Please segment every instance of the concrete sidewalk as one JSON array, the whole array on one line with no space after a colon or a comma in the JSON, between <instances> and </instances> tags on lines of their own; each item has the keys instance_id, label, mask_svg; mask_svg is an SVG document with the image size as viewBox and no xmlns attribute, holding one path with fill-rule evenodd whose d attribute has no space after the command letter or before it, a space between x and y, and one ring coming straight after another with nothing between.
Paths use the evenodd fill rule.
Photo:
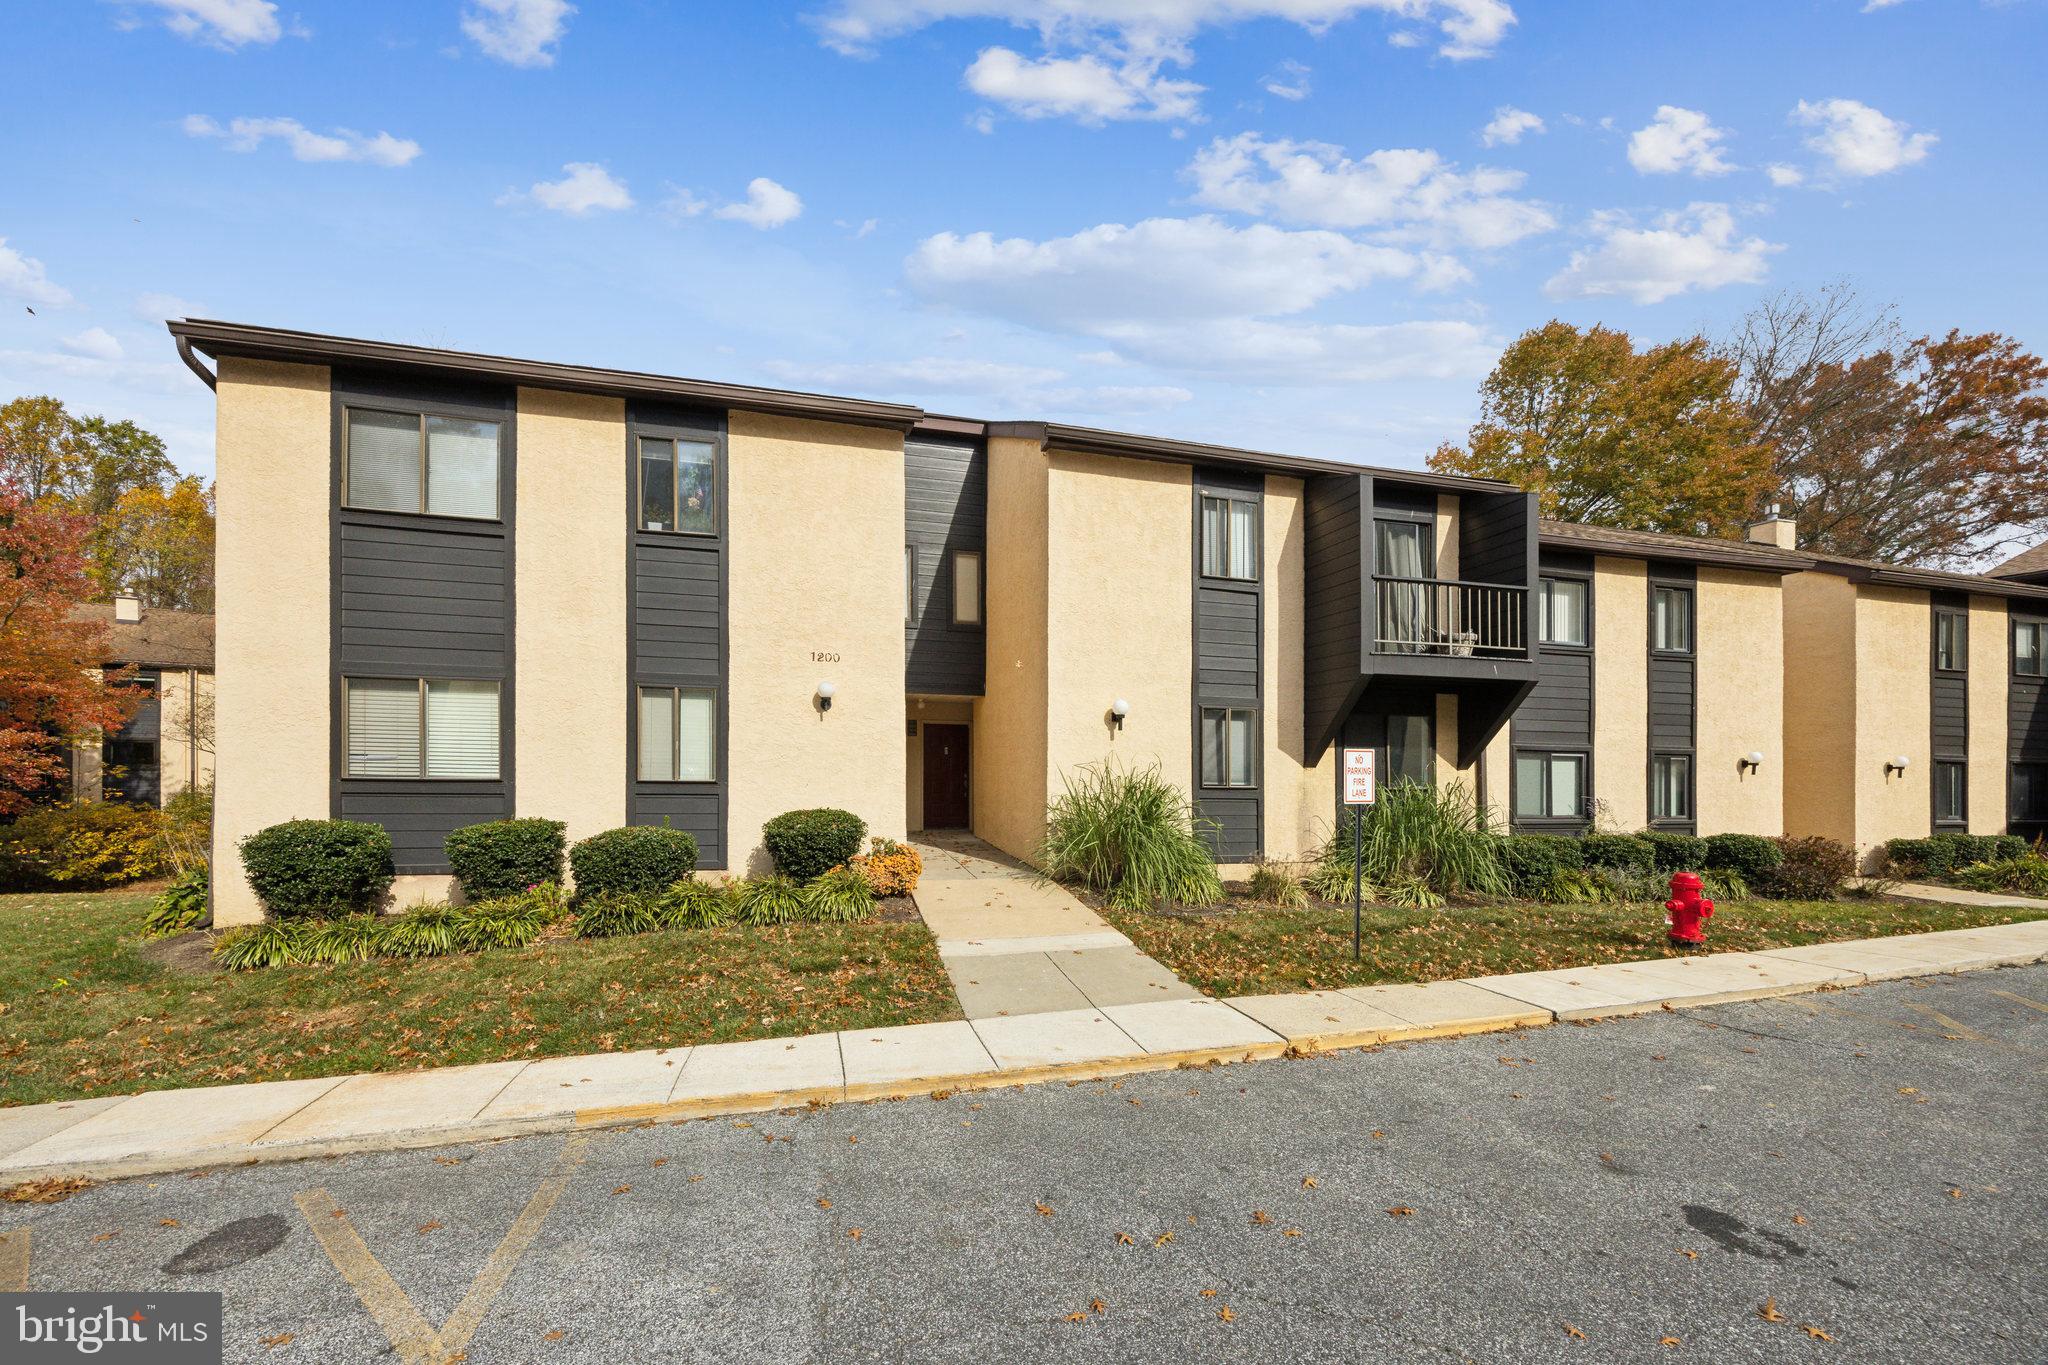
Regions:
<instances>
[{"instance_id":1,"label":"concrete sidewalk","mask_svg":"<svg viewBox=\"0 0 2048 1365\"><path fill-rule=\"evenodd\" d=\"M444 1069L166 1091L0 1110L0 1183L55 1176L112 1177L352 1152L438 1145L537 1132L639 1123L1049 1080L1106 1076L1696 1006L2048 959L2048 920L1778 950L1616 964L1466 980L1215 1000L1183 999L790 1038Z\"/></svg>"},{"instance_id":2,"label":"concrete sidewalk","mask_svg":"<svg viewBox=\"0 0 2048 1365\"><path fill-rule=\"evenodd\" d=\"M2031 909L2048 909L2048 899L2001 893L1986 893L1945 886L1907 882L1887 884L1887 893L1906 899L1926 902L1952 904L1975 907L2017 907Z\"/></svg>"}]
</instances>

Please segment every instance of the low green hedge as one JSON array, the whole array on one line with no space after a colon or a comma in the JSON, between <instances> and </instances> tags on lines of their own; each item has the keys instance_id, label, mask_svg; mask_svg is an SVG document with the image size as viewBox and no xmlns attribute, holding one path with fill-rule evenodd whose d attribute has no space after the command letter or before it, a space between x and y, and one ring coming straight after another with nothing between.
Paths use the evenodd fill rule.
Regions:
<instances>
[{"instance_id":1,"label":"low green hedge","mask_svg":"<svg viewBox=\"0 0 2048 1365\"><path fill-rule=\"evenodd\" d=\"M1581 837L1580 843L1585 865L1590 868L1607 868L1630 873L1651 873L1657 869L1656 850L1646 839L1635 835L1590 833Z\"/></svg>"},{"instance_id":2,"label":"low green hedge","mask_svg":"<svg viewBox=\"0 0 2048 1365\"><path fill-rule=\"evenodd\" d=\"M2004 862L2025 856L2030 846L2022 837L2010 835L1974 835L1963 833L1943 833L1924 838L1894 839L1886 843L1887 856L1893 869L1907 875L1943 877L1980 863Z\"/></svg>"},{"instance_id":3,"label":"low green hedge","mask_svg":"<svg viewBox=\"0 0 2048 1365\"><path fill-rule=\"evenodd\" d=\"M1638 836L1652 846L1655 870L1666 873L1682 871L1701 872L1707 867L1707 841L1696 835L1665 831L1645 830Z\"/></svg>"},{"instance_id":4,"label":"low green hedge","mask_svg":"<svg viewBox=\"0 0 2048 1365\"><path fill-rule=\"evenodd\" d=\"M1570 836L1543 834L1514 834L1502 839L1502 856L1511 881L1518 894L1533 896L1548 891L1558 871L1576 871L1583 867L1584 859L1579 840Z\"/></svg>"},{"instance_id":5,"label":"low green hedge","mask_svg":"<svg viewBox=\"0 0 2048 1365\"><path fill-rule=\"evenodd\" d=\"M1707 870L1734 873L1753 887L1763 886L1769 873L1784 861L1784 853L1772 839L1756 835L1725 833L1708 836L1705 841L1705 857Z\"/></svg>"},{"instance_id":6,"label":"low green hedge","mask_svg":"<svg viewBox=\"0 0 2048 1365\"><path fill-rule=\"evenodd\" d=\"M778 871L798 883L807 884L835 866L845 864L861 850L867 831L864 821L852 813L831 807L790 811L769 820L763 828L763 842Z\"/></svg>"},{"instance_id":7,"label":"low green hedge","mask_svg":"<svg viewBox=\"0 0 2048 1365\"><path fill-rule=\"evenodd\" d=\"M559 821L536 818L519 818L477 824L453 830L443 842L452 872L471 903L512 895L546 883L562 882L566 825Z\"/></svg>"},{"instance_id":8,"label":"low green hedge","mask_svg":"<svg viewBox=\"0 0 2048 1365\"><path fill-rule=\"evenodd\" d=\"M281 918L336 915L376 909L393 881L392 840L379 825L345 820L300 820L273 825L241 840L240 855L249 885L270 915Z\"/></svg>"},{"instance_id":9,"label":"low green hedge","mask_svg":"<svg viewBox=\"0 0 2048 1365\"><path fill-rule=\"evenodd\" d=\"M578 900L594 896L657 894L695 871L699 845L690 833L659 826L629 826L602 832L576 843L568 852Z\"/></svg>"}]
</instances>

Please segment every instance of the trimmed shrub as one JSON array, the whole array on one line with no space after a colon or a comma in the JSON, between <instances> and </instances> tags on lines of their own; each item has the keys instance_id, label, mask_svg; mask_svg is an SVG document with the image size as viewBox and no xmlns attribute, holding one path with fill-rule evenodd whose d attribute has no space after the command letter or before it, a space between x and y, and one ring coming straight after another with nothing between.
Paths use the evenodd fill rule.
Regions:
<instances>
[{"instance_id":1,"label":"trimmed shrub","mask_svg":"<svg viewBox=\"0 0 2048 1365\"><path fill-rule=\"evenodd\" d=\"M629 826L602 832L578 842L568 851L578 902L591 897L658 894L695 871L699 845L691 834L662 826Z\"/></svg>"},{"instance_id":2,"label":"trimmed shrub","mask_svg":"<svg viewBox=\"0 0 2048 1365\"><path fill-rule=\"evenodd\" d=\"M1260 859L1246 883L1246 896L1253 901L1284 909L1300 909L1306 907L1307 899L1302 883L1294 868L1286 864Z\"/></svg>"},{"instance_id":3,"label":"trimmed shrub","mask_svg":"<svg viewBox=\"0 0 2048 1365\"><path fill-rule=\"evenodd\" d=\"M1481 815L1462 786L1454 783L1443 788L1397 781L1380 789L1377 802L1366 810L1362 824L1364 877L1388 892L1412 879L1440 897L1453 893L1504 894L1511 889L1501 838L1485 830ZM1350 821L1343 820L1319 861L1337 865L1347 893L1353 860Z\"/></svg>"},{"instance_id":4,"label":"trimmed shrub","mask_svg":"<svg viewBox=\"0 0 2048 1365\"><path fill-rule=\"evenodd\" d=\"M789 811L770 820L763 827L763 842L778 872L801 884L811 882L830 869L847 863L859 853L867 831L864 821L851 813L831 807Z\"/></svg>"},{"instance_id":5,"label":"trimmed shrub","mask_svg":"<svg viewBox=\"0 0 2048 1365\"><path fill-rule=\"evenodd\" d=\"M915 848L877 835L871 840L868 854L854 855L847 864L857 869L866 877L876 896L907 895L914 891L923 869L922 858Z\"/></svg>"},{"instance_id":6,"label":"trimmed shrub","mask_svg":"<svg viewBox=\"0 0 2048 1365\"><path fill-rule=\"evenodd\" d=\"M249 884L270 915L282 918L332 915L376 909L393 881L392 842L386 830L376 824L339 820L300 820L274 825L242 839L239 849Z\"/></svg>"},{"instance_id":7,"label":"trimmed shrub","mask_svg":"<svg viewBox=\"0 0 2048 1365\"><path fill-rule=\"evenodd\" d=\"M808 920L832 923L852 923L868 919L874 912L876 899L873 889L864 875L854 868L842 866L827 871L802 889Z\"/></svg>"},{"instance_id":8,"label":"trimmed shrub","mask_svg":"<svg viewBox=\"0 0 2048 1365\"><path fill-rule=\"evenodd\" d=\"M808 910L803 888L791 878L778 873L738 883L731 894L735 918L742 923L759 926L794 923L806 919Z\"/></svg>"},{"instance_id":9,"label":"trimmed shrub","mask_svg":"<svg viewBox=\"0 0 2048 1365\"><path fill-rule=\"evenodd\" d=\"M1766 894L1776 898L1796 900L1830 900L1838 898L1846 881L1856 874L1857 860L1854 851L1842 843L1820 836L1780 838L1775 842L1781 854L1780 864L1764 873L1757 884Z\"/></svg>"},{"instance_id":10,"label":"trimmed shrub","mask_svg":"<svg viewBox=\"0 0 2048 1365\"><path fill-rule=\"evenodd\" d=\"M202 863L185 872L155 897L141 932L143 939L170 938L194 928L206 915L209 889L208 868Z\"/></svg>"},{"instance_id":11,"label":"trimmed shrub","mask_svg":"<svg viewBox=\"0 0 2048 1365\"><path fill-rule=\"evenodd\" d=\"M1770 839L1757 835L1725 833L1706 837L1706 870L1735 873L1753 887L1761 885L1768 873L1783 861L1783 851Z\"/></svg>"},{"instance_id":12,"label":"trimmed shrub","mask_svg":"<svg viewBox=\"0 0 2048 1365\"><path fill-rule=\"evenodd\" d=\"M1604 868L1633 873L1653 873L1656 869L1656 849L1645 839L1637 835L1588 833L1579 842L1585 865L1588 869Z\"/></svg>"},{"instance_id":13,"label":"trimmed shrub","mask_svg":"<svg viewBox=\"0 0 2048 1365\"><path fill-rule=\"evenodd\" d=\"M663 927L662 917L657 908L655 896L642 893L611 893L582 900L577 908L575 925L578 936L588 938L623 936L651 932Z\"/></svg>"},{"instance_id":14,"label":"trimmed shrub","mask_svg":"<svg viewBox=\"0 0 2048 1365\"><path fill-rule=\"evenodd\" d=\"M1951 870L1950 863L1951 852L1947 845L1938 845L1930 838L1894 838L1886 842L1887 863L1892 870L1904 875L1942 876Z\"/></svg>"},{"instance_id":15,"label":"trimmed shrub","mask_svg":"<svg viewBox=\"0 0 2048 1365\"><path fill-rule=\"evenodd\" d=\"M664 891L655 905L664 927L672 928L716 927L731 922L734 913L730 891L692 879L683 879Z\"/></svg>"},{"instance_id":16,"label":"trimmed shrub","mask_svg":"<svg viewBox=\"0 0 2048 1365\"><path fill-rule=\"evenodd\" d=\"M1501 838L1501 857L1514 890L1520 894L1539 898L1559 871L1578 871L1583 865L1583 853L1577 839L1565 836L1542 834L1516 834Z\"/></svg>"},{"instance_id":17,"label":"trimmed shrub","mask_svg":"<svg viewBox=\"0 0 2048 1365\"><path fill-rule=\"evenodd\" d=\"M1159 899L1203 905L1221 899L1222 889L1207 836L1214 833L1214 825L1198 816L1185 793L1164 778L1157 766L1138 772L1119 771L1111 762L1099 766L1085 765L1063 778L1064 791L1048 806L1045 836L1038 855L1039 867L1052 879L1077 883L1103 893L1111 906L1131 910L1148 909Z\"/></svg>"},{"instance_id":18,"label":"trimmed shrub","mask_svg":"<svg viewBox=\"0 0 2048 1365\"><path fill-rule=\"evenodd\" d=\"M164 820L156 808L111 801L34 808L0 831L0 887L31 889L44 886L85 889L117 885L160 874L170 869L161 842Z\"/></svg>"},{"instance_id":19,"label":"trimmed shrub","mask_svg":"<svg viewBox=\"0 0 2048 1365\"><path fill-rule=\"evenodd\" d=\"M2002 862L2026 857L2034 848L2024 837L2008 834L1989 836L1990 844L1989 852L1983 861L1992 862Z\"/></svg>"},{"instance_id":20,"label":"trimmed shrub","mask_svg":"<svg viewBox=\"0 0 2048 1365\"><path fill-rule=\"evenodd\" d=\"M1651 845L1655 856L1655 870L1668 874L1679 871L1702 871L1706 865L1706 841L1698 836L1666 831L1645 830L1639 836Z\"/></svg>"},{"instance_id":21,"label":"trimmed shrub","mask_svg":"<svg viewBox=\"0 0 2048 1365\"><path fill-rule=\"evenodd\" d=\"M543 884L558 884L562 881L566 826L563 822L536 818L519 818L482 823L453 830L444 841L444 849L453 873L469 902L475 903L510 896Z\"/></svg>"},{"instance_id":22,"label":"trimmed shrub","mask_svg":"<svg viewBox=\"0 0 2048 1365\"><path fill-rule=\"evenodd\" d=\"M2018 857L1984 862L1965 869L1956 875L1957 882L1968 889L1989 893L2013 893L2031 896L2048 896L2048 859L2035 852L2029 852Z\"/></svg>"}]
</instances>

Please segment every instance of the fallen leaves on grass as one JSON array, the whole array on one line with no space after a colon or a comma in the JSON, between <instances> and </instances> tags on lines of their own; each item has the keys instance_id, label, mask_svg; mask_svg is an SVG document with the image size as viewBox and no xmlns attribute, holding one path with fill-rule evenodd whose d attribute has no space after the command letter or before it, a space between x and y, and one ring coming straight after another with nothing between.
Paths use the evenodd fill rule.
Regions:
<instances>
[{"instance_id":1,"label":"fallen leaves on grass","mask_svg":"<svg viewBox=\"0 0 2048 1365\"><path fill-rule=\"evenodd\" d=\"M63 1202L72 1195L91 1187L93 1182L87 1179L72 1177L55 1177L44 1179L27 1181L0 1191L0 1200L13 1203L51 1204Z\"/></svg>"},{"instance_id":2,"label":"fallen leaves on grass","mask_svg":"<svg viewBox=\"0 0 2048 1365\"><path fill-rule=\"evenodd\" d=\"M1757 1315L1762 1319L1769 1322L1782 1322L1786 1320L1783 1314L1779 1312L1776 1306L1774 1297L1767 1297L1764 1303L1758 1308Z\"/></svg>"}]
</instances>

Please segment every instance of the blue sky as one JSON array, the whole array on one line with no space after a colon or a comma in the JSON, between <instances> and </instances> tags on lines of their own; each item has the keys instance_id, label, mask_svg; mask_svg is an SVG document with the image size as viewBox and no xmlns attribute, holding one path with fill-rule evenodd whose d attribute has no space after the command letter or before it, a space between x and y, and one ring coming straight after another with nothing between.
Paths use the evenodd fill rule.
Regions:
<instances>
[{"instance_id":1,"label":"blue sky","mask_svg":"<svg viewBox=\"0 0 2048 1365\"><path fill-rule=\"evenodd\" d=\"M1913 330L2002 330L2039 352L2048 342L2040 260L2048 146L2039 94L2048 12L2038 0L1736 0L1710 5L1498 0L818 0L788 5L539 0L82 0L8 7L9 78L0 92L0 397L40 391L160 430L184 467L211 472L211 397L176 361L160 319L178 313L556 360L900 399L943 413L1058 420L1408 467L1471 421L1478 383L1505 342L1552 317L1623 327L1642 340L1724 330L1766 292L1846 280Z\"/></svg>"}]
</instances>

